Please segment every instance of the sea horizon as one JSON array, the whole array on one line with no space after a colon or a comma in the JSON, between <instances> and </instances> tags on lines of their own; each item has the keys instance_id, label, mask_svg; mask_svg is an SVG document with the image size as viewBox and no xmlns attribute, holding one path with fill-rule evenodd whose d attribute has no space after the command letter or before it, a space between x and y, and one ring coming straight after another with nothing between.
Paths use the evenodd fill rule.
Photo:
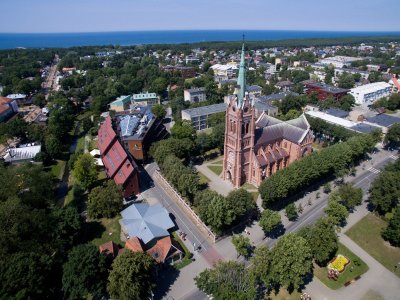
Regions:
<instances>
[{"instance_id":1,"label":"sea horizon","mask_svg":"<svg viewBox=\"0 0 400 300\"><path fill-rule=\"evenodd\" d=\"M340 31L326 30L322 31L300 30L269 30L253 29L249 30L229 29L217 29L213 30L157 30L123 31L75 32L49 33L0 33L0 49L27 48L65 48L79 46L96 46L113 45L128 46L144 44L175 44L205 42L220 42L237 41L242 40L242 35L245 34L245 39L249 41L276 40L296 39L319 38L371 37L386 36L400 36L400 31Z\"/></svg>"}]
</instances>

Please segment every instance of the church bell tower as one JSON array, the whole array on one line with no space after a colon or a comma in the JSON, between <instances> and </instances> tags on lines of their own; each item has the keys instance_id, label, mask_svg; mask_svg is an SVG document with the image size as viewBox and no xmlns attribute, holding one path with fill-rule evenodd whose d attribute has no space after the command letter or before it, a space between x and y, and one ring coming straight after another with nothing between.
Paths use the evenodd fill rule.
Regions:
<instances>
[{"instance_id":1,"label":"church bell tower","mask_svg":"<svg viewBox=\"0 0 400 300\"><path fill-rule=\"evenodd\" d=\"M229 97L229 102L226 111L226 119L224 149L223 172L223 179L232 183L234 187L239 188L242 184L251 180L252 173L251 170L253 156L255 124L255 110L252 102L246 92L246 70L244 48L243 43L237 85L234 94Z\"/></svg>"}]
</instances>

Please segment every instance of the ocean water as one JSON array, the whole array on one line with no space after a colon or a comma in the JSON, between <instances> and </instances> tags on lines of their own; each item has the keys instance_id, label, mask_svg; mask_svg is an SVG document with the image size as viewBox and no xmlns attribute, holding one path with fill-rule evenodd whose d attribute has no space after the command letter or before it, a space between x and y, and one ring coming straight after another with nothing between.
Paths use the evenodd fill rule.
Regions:
<instances>
[{"instance_id":1,"label":"ocean water","mask_svg":"<svg viewBox=\"0 0 400 300\"><path fill-rule=\"evenodd\" d=\"M142 31L120 32L99 32L75 33L0 33L0 49L7 49L20 47L31 48L54 47L89 46L102 45L120 45L124 46L128 45L147 44L165 44L188 43L210 41L237 41L242 39L242 35L245 34L245 40L272 40L289 39L312 38L331 38L361 36L372 36L395 35L400 36L400 32L389 32L325 31L298 31L276 30L181 30L177 31Z\"/></svg>"}]
</instances>

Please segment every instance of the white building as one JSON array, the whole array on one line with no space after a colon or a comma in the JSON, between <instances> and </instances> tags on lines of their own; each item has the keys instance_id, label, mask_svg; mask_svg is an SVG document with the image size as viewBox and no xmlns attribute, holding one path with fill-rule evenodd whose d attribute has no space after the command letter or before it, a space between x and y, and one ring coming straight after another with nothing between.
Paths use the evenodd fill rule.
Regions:
<instances>
[{"instance_id":1,"label":"white building","mask_svg":"<svg viewBox=\"0 0 400 300\"><path fill-rule=\"evenodd\" d=\"M356 104L364 105L362 104L370 105L375 101L381 98L389 96L392 88L391 85L385 82L376 82L370 84L364 85L354 88L352 88L348 94L352 95L355 99Z\"/></svg>"},{"instance_id":2,"label":"white building","mask_svg":"<svg viewBox=\"0 0 400 300\"><path fill-rule=\"evenodd\" d=\"M220 104L215 104L207 106L183 110L181 111L182 119L187 120L191 122L193 128L198 131L206 129L210 126L209 121L209 117L217 113L225 112L227 104L223 103L218 103Z\"/></svg>"},{"instance_id":3,"label":"white building","mask_svg":"<svg viewBox=\"0 0 400 300\"><path fill-rule=\"evenodd\" d=\"M187 101L196 103L199 102L206 101L206 99L205 88L195 88L191 89L185 89L184 92L184 100Z\"/></svg>"},{"instance_id":4,"label":"white building","mask_svg":"<svg viewBox=\"0 0 400 300\"><path fill-rule=\"evenodd\" d=\"M18 148L11 148L7 150L5 155L4 158L5 162L14 163L33 160L38 153L40 153L41 149L41 145L38 145L28 144L26 145L22 145Z\"/></svg>"},{"instance_id":5,"label":"white building","mask_svg":"<svg viewBox=\"0 0 400 300\"><path fill-rule=\"evenodd\" d=\"M343 73L356 74L360 74L362 80L363 79L368 79L369 75L369 72L351 68L336 68L335 71L335 79L338 79Z\"/></svg>"},{"instance_id":6,"label":"white building","mask_svg":"<svg viewBox=\"0 0 400 300\"><path fill-rule=\"evenodd\" d=\"M356 57L340 56L333 56L335 57L330 57L322 59L318 62L324 65L332 65L336 68L342 68L345 66L350 66L352 62L357 61L364 60L361 58Z\"/></svg>"},{"instance_id":7,"label":"white building","mask_svg":"<svg viewBox=\"0 0 400 300\"><path fill-rule=\"evenodd\" d=\"M223 76L229 78L235 77L236 76L236 72L238 69L237 63L233 62L225 65L220 64L216 64L210 67L214 72L214 76Z\"/></svg>"}]
</instances>

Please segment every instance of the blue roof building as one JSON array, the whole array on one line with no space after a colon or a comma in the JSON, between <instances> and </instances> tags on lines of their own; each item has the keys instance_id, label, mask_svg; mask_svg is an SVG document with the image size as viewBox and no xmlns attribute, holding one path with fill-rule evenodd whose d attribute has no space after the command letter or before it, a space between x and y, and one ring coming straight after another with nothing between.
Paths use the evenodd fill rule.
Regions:
<instances>
[{"instance_id":1,"label":"blue roof building","mask_svg":"<svg viewBox=\"0 0 400 300\"><path fill-rule=\"evenodd\" d=\"M171 234L167 231L175 226L175 225L172 221L167 210L159 204L151 206L147 204L133 204L122 211L121 214L123 218L120 222L122 230L128 238L137 236L146 244L150 242L154 239L168 236Z\"/></svg>"}]
</instances>

